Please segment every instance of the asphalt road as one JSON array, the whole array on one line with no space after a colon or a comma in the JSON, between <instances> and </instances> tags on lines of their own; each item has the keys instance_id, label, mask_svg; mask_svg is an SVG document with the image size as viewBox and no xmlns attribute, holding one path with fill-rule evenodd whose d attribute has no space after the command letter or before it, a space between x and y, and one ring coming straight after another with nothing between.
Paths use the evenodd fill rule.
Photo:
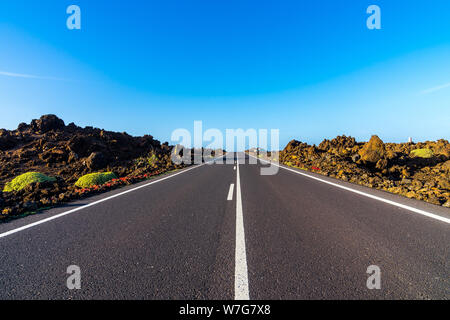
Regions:
<instances>
[{"instance_id":1,"label":"asphalt road","mask_svg":"<svg viewBox=\"0 0 450 320\"><path fill-rule=\"evenodd\" d=\"M32 216L0 225L0 299L306 299L450 299L450 210L413 200L312 174L303 175L281 167L276 175L262 176L260 170L266 163L250 164L247 156L240 154L236 158L238 163L195 166L155 180L123 188ZM67 268L72 265L80 266L81 274L81 290L69 290L66 283L68 277ZM368 289L366 283L369 276L366 268L374 264L380 268L381 289ZM421 209L416 213L407 208Z\"/></svg>"}]
</instances>

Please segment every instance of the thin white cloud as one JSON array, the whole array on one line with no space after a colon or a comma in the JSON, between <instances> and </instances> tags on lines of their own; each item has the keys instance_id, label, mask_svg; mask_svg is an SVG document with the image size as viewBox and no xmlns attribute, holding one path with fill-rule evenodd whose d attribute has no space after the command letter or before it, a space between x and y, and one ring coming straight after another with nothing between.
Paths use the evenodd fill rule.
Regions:
<instances>
[{"instance_id":1,"label":"thin white cloud","mask_svg":"<svg viewBox=\"0 0 450 320\"><path fill-rule=\"evenodd\" d=\"M435 92L440 90L446 88L450 87L450 83L448 83L435 87L427 89L421 92L421 94L427 94Z\"/></svg>"},{"instance_id":2,"label":"thin white cloud","mask_svg":"<svg viewBox=\"0 0 450 320\"><path fill-rule=\"evenodd\" d=\"M35 79L46 80L65 81L70 81L72 80L60 78L54 77L39 76L35 75L25 74L15 73L3 71L0 70L0 74L1 76L5 76L19 78Z\"/></svg>"}]
</instances>

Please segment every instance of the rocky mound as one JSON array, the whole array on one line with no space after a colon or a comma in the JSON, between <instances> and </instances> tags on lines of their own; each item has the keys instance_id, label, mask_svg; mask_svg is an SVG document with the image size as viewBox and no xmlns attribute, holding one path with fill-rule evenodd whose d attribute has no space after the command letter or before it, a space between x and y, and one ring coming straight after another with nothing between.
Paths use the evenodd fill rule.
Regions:
<instances>
[{"instance_id":1,"label":"rocky mound","mask_svg":"<svg viewBox=\"0 0 450 320\"><path fill-rule=\"evenodd\" d=\"M81 128L72 123L65 125L64 121L53 115L44 115L40 119L34 120L29 124L21 123L15 131L0 129L0 219L9 218L42 207L46 207L74 199L79 198L81 194L89 194L105 190L105 186L79 192L74 185L79 178L87 173L107 171L113 172L119 177L110 187L136 182L154 175L182 167L182 165L175 165L171 160L172 147L166 143L162 144L149 135L134 137L124 133L111 132L96 128L90 127ZM51 177L55 177L56 181L49 183L34 183L17 192L1 192L7 183L16 177L27 172L39 172Z\"/></svg>"},{"instance_id":2,"label":"rocky mound","mask_svg":"<svg viewBox=\"0 0 450 320\"><path fill-rule=\"evenodd\" d=\"M377 136L373 136L368 143L357 143L353 137L339 136L331 140L325 140L316 147L292 139L280 154L280 162L287 165L317 172L332 177L387 191L439 205L450 207L450 143L446 140L431 141L416 143L385 143Z\"/></svg>"}]
</instances>

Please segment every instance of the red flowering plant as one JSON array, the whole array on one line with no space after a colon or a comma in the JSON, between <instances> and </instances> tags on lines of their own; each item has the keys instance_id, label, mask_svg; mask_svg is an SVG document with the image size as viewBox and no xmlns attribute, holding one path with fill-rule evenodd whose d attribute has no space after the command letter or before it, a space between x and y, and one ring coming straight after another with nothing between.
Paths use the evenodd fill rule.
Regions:
<instances>
[{"instance_id":1,"label":"red flowering plant","mask_svg":"<svg viewBox=\"0 0 450 320\"><path fill-rule=\"evenodd\" d=\"M111 190L121 186L128 185L146 180L154 176L161 175L166 170L158 169L152 172L140 175L122 177L113 179L102 185L94 185L90 187L78 189L74 191L80 195L89 195L97 193Z\"/></svg>"}]
</instances>

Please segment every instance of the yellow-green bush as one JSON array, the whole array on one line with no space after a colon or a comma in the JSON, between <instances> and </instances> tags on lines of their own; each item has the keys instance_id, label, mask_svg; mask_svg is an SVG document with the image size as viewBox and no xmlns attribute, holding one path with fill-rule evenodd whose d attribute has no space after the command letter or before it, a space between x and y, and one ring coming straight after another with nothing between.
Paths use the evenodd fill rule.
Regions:
<instances>
[{"instance_id":1,"label":"yellow-green bush","mask_svg":"<svg viewBox=\"0 0 450 320\"><path fill-rule=\"evenodd\" d=\"M108 172L104 173L93 173L85 175L78 179L76 183L75 182L75 186L82 188L87 188L91 187L95 185L101 185L113 179L117 178L115 174L111 172Z\"/></svg>"},{"instance_id":2,"label":"yellow-green bush","mask_svg":"<svg viewBox=\"0 0 450 320\"><path fill-rule=\"evenodd\" d=\"M148 157L147 160L148 165L153 166L157 165L158 161L158 159L156 155L157 154L152 153L151 156Z\"/></svg>"},{"instance_id":3,"label":"yellow-green bush","mask_svg":"<svg viewBox=\"0 0 450 320\"><path fill-rule=\"evenodd\" d=\"M421 149L416 149L411 151L411 156L415 157L426 158L430 158L434 156L434 154L432 150L425 148Z\"/></svg>"},{"instance_id":4,"label":"yellow-green bush","mask_svg":"<svg viewBox=\"0 0 450 320\"><path fill-rule=\"evenodd\" d=\"M54 177L50 177L38 172L29 172L21 175L15 178L10 182L6 183L6 184L3 191L6 192L18 191L21 190L31 183L44 182L52 182L56 180Z\"/></svg>"},{"instance_id":5,"label":"yellow-green bush","mask_svg":"<svg viewBox=\"0 0 450 320\"><path fill-rule=\"evenodd\" d=\"M152 152L147 155L149 156L139 158L134 160L135 165L140 166L138 167L145 166L149 166L154 167L158 165L159 164L159 160L156 154Z\"/></svg>"}]
</instances>

